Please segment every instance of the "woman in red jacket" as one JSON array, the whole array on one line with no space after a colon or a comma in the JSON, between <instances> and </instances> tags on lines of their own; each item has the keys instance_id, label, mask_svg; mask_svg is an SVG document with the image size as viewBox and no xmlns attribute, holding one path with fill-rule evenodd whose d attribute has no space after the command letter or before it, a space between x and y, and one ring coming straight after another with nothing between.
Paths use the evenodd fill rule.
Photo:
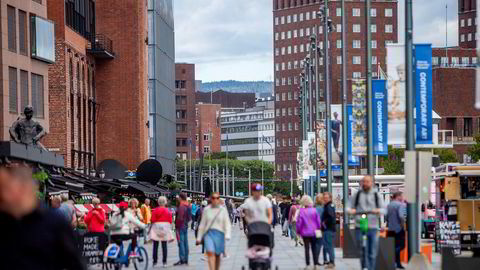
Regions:
<instances>
[{"instance_id":1,"label":"woman in red jacket","mask_svg":"<svg viewBox=\"0 0 480 270\"><path fill-rule=\"evenodd\" d=\"M105 229L104 228L105 223L106 219L105 211L100 207L100 201L97 197L92 200L93 207L84 218L85 224L87 224L88 231L91 232L99 232L103 233Z\"/></svg>"},{"instance_id":2,"label":"woman in red jacket","mask_svg":"<svg viewBox=\"0 0 480 270\"><path fill-rule=\"evenodd\" d=\"M165 205L167 205L167 201L166 197L162 196L158 198L159 207L155 208L152 213L151 221L152 225L150 233L150 237L153 241L153 265L156 266L158 259L158 250L159 242L163 243L162 244L162 258L163 266L166 267L167 265L167 242L172 242L174 238L173 239L172 226L172 214Z\"/></svg>"}]
</instances>

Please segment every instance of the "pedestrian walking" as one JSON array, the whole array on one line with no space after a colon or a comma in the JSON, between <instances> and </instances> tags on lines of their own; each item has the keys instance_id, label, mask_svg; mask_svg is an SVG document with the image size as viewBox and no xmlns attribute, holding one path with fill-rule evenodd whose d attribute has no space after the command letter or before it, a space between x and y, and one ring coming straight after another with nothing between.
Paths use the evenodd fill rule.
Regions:
<instances>
[{"instance_id":1,"label":"pedestrian walking","mask_svg":"<svg viewBox=\"0 0 480 270\"><path fill-rule=\"evenodd\" d=\"M152 212L150 204L150 199L145 199L145 200L140 209L141 214L143 219L142 222L145 224L150 224L151 222Z\"/></svg>"},{"instance_id":2,"label":"pedestrian walking","mask_svg":"<svg viewBox=\"0 0 480 270\"><path fill-rule=\"evenodd\" d=\"M297 202L296 198L292 198L292 204L289 211L288 217L290 233L291 239L294 240L295 246L298 246L299 243L298 238L296 231L296 227L297 211L300 207L297 203Z\"/></svg>"},{"instance_id":3,"label":"pedestrian walking","mask_svg":"<svg viewBox=\"0 0 480 270\"><path fill-rule=\"evenodd\" d=\"M325 264L327 256L326 249L322 246L324 246L324 240L323 236L318 239L317 240L317 250L316 248L317 254L315 255L318 259L319 265L321 265ZM324 204L323 193L318 193L315 199L316 206L315 206L317 213L320 218L322 218L324 210ZM320 263L320 254L323 247L323 260L324 264Z\"/></svg>"},{"instance_id":4,"label":"pedestrian walking","mask_svg":"<svg viewBox=\"0 0 480 270\"><path fill-rule=\"evenodd\" d=\"M84 218L84 221L87 226L88 232L104 233L105 229L106 214L105 213L104 209L100 207L100 201L97 197L92 200L93 207L87 214Z\"/></svg>"},{"instance_id":5,"label":"pedestrian walking","mask_svg":"<svg viewBox=\"0 0 480 270\"><path fill-rule=\"evenodd\" d=\"M61 206L60 204L59 210L63 215L67 221L71 224L72 228L75 228L77 224L77 219L74 207L68 200L68 193L62 193L60 196L61 202Z\"/></svg>"},{"instance_id":6,"label":"pedestrian walking","mask_svg":"<svg viewBox=\"0 0 480 270\"><path fill-rule=\"evenodd\" d=\"M245 216L247 224L254 222L258 222L258 221L267 223L272 224L273 218L272 204L269 199L262 195L261 192L263 190L263 186L257 183L253 183L251 186L251 191L252 197L250 197L244 202L243 208L245 212Z\"/></svg>"},{"instance_id":7,"label":"pedestrian walking","mask_svg":"<svg viewBox=\"0 0 480 270\"><path fill-rule=\"evenodd\" d=\"M199 208L199 205L197 205L196 201L193 201L191 205L191 214L192 218L191 227L192 230L196 230L195 229L196 222L200 222L199 221L196 217L197 212Z\"/></svg>"},{"instance_id":8,"label":"pedestrian walking","mask_svg":"<svg viewBox=\"0 0 480 270\"><path fill-rule=\"evenodd\" d=\"M275 227L278 222L278 208L277 204L273 201L273 196L270 194L268 194L267 197L271 203L272 205L272 216L273 216L272 221L272 225L275 229Z\"/></svg>"},{"instance_id":9,"label":"pedestrian walking","mask_svg":"<svg viewBox=\"0 0 480 270\"><path fill-rule=\"evenodd\" d=\"M56 209L46 207L42 202L37 199L38 182L32 178L32 169L23 163L12 163L6 165L2 164L0 168L0 236L3 243L0 247L1 261L1 269L44 270L54 269L81 270L86 269L79 251L75 243L72 227Z\"/></svg>"},{"instance_id":10,"label":"pedestrian walking","mask_svg":"<svg viewBox=\"0 0 480 270\"><path fill-rule=\"evenodd\" d=\"M333 241L335 236L336 228L336 218L335 209L332 203L332 195L328 192L323 193L324 206L324 210L321 218L323 225L324 230L323 231L323 241L324 247L323 247L327 254L329 259L328 262L325 262L326 266L325 269L331 269L335 268L335 253Z\"/></svg>"},{"instance_id":11,"label":"pedestrian walking","mask_svg":"<svg viewBox=\"0 0 480 270\"><path fill-rule=\"evenodd\" d=\"M311 197L307 195L304 195L301 200L301 204L305 207L298 210L298 215L296 223L296 231L303 239L305 251L306 270L310 265L310 249L312 250L313 262L314 266L318 265L317 246L317 242L322 235L321 228L321 223L320 218L316 210L313 206L313 201Z\"/></svg>"},{"instance_id":12,"label":"pedestrian walking","mask_svg":"<svg viewBox=\"0 0 480 270\"><path fill-rule=\"evenodd\" d=\"M121 202L119 205L119 212L114 213L109 221L109 228L116 228L111 230L111 237L112 241L120 246L123 241L132 240L132 251L129 257L133 257L137 256L135 251L137 243L137 234L135 233L135 229L145 229L146 225L138 218L134 215L126 202Z\"/></svg>"},{"instance_id":13,"label":"pedestrian walking","mask_svg":"<svg viewBox=\"0 0 480 270\"><path fill-rule=\"evenodd\" d=\"M387 237L393 237L395 240L395 260L397 269L404 269L401 263L400 258L400 254L401 250L405 247L405 231L404 227L405 219L406 209L405 205L403 201L403 193L399 191L393 194L392 200L387 207L387 214L386 218L388 226Z\"/></svg>"},{"instance_id":14,"label":"pedestrian walking","mask_svg":"<svg viewBox=\"0 0 480 270\"><path fill-rule=\"evenodd\" d=\"M195 238L199 237L198 236L198 232L200 223L203 215L204 210L208 205L208 203L205 199L203 202L202 200L201 206L197 212L197 215L196 219L198 224L197 225L195 229ZM202 253L203 255L205 251L205 247L203 242L202 244ZM203 256L201 259L205 260L205 258Z\"/></svg>"},{"instance_id":15,"label":"pedestrian walking","mask_svg":"<svg viewBox=\"0 0 480 270\"><path fill-rule=\"evenodd\" d=\"M206 207L203 212L199 227L196 243L198 245L203 242L207 253L209 269L212 270L220 270L220 265L221 255L225 253L225 240L229 240L231 236L231 226L230 217L226 208L221 206L219 200L220 200L220 196L218 192L214 192L211 196L211 205Z\"/></svg>"},{"instance_id":16,"label":"pedestrian walking","mask_svg":"<svg viewBox=\"0 0 480 270\"><path fill-rule=\"evenodd\" d=\"M187 201L187 195L183 192L179 194L178 201L178 205L175 217L176 236L179 248L179 261L174 264L174 266L188 265L189 248L188 243L188 224L191 219L191 210Z\"/></svg>"},{"instance_id":17,"label":"pedestrian walking","mask_svg":"<svg viewBox=\"0 0 480 270\"><path fill-rule=\"evenodd\" d=\"M151 220L152 224L149 235L153 242L153 266L156 266L158 261L158 247L161 242L162 254L162 261L163 267L167 267L167 254L168 256L167 245L168 243L174 241L172 230L172 214L166 206L167 204L167 198L164 196L160 196L157 201L159 206L152 211L152 216Z\"/></svg>"},{"instance_id":18,"label":"pedestrian walking","mask_svg":"<svg viewBox=\"0 0 480 270\"><path fill-rule=\"evenodd\" d=\"M386 211L383 200L379 194L373 188L373 180L371 176L364 176L360 183L361 189L350 198L350 202L347 208L347 212L351 215L366 213L366 216L368 224L366 247L360 249L361 257L360 255L362 269L366 268L369 270L374 270L378 249L378 245L379 217L380 215L384 215ZM361 216L357 215L356 218L356 240L358 244L360 248L364 234L360 228Z\"/></svg>"}]
</instances>

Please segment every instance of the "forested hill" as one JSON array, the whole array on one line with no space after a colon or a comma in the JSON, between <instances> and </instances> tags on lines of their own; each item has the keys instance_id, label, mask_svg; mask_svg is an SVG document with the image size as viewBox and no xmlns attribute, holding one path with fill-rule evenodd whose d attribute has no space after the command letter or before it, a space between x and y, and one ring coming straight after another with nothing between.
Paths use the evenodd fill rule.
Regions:
<instances>
[{"instance_id":1,"label":"forested hill","mask_svg":"<svg viewBox=\"0 0 480 270\"><path fill-rule=\"evenodd\" d=\"M273 83L268 81L238 81L231 80L227 81L219 81L202 83L199 91L206 92L215 91L221 89L229 92L244 93L256 93L258 97L262 96L263 97L272 95L273 89L272 91Z\"/></svg>"}]
</instances>

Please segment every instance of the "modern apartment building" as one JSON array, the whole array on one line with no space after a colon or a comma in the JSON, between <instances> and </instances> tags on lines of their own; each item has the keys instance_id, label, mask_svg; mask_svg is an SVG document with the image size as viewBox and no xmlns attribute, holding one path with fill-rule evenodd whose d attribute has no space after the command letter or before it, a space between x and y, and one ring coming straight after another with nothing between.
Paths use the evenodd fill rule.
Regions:
<instances>
[{"instance_id":1,"label":"modern apartment building","mask_svg":"<svg viewBox=\"0 0 480 270\"><path fill-rule=\"evenodd\" d=\"M289 179L290 175L288 168L293 167L296 176L297 153L302 143L302 129L299 114L299 92L300 80L299 75L303 70L302 61L309 52L310 44L310 36L316 33L320 50L327 46L323 41L324 37L323 25L317 14L323 1L319 0L273 0L274 53L275 95L275 122L276 154L275 159L277 176L284 179ZM347 29L342 29L341 21L342 15L340 0L330 0L328 4L328 13L333 25L333 30L329 35L330 69L332 105L340 103L342 58L341 53L342 46L347 46L348 57L347 62L348 84L347 93L351 88L351 78L366 78L366 52L365 1L356 0L346 1ZM372 1L371 9L372 55L372 77L377 77L379 67L386 71L386 52L385 43L397 43L397 1ZM320 88L323 92L324 65L321 56L319 62L319 70ZM341 37L342 31L347 31L347 44L342 44Z\"/></svg>"},{"instance_id":2,"label":"modern apartment building","mask_svg":"<svg viewBox=\"0 0 480 270\"><path fill-rule=\"evenodd\" d=\"M477 38L476 34L477 24L477 5L476 0L458 0L458 36L459 46L463 48L476 48Z\"/></svg>"},{"instance_id":3,"label":"modern apartment building","mask_svg":"<svg viewBox=\"0 0 480 270\"><path fill-rule=\"evenodd\" d=\"M2 48L0 58L2 73L0 71L2 100L0 114L0 123L1 127L0 140L5 141L10 140L9 129L13 122L20 116L27 105L32 105L34 109L34 119L42 124L46 131L50 133L49 117L49 84L48 65L55 62L55 49L54 24L47 19L47 1L17 0L0 0L1 19L0 24L2 36L1 43Z\"/></svg>"},{"instance_id":4,"label":"modern apartment building","mask_svg":"<svg viewBox=\"0 0 480 270\"><path fill-rule=\"evenodd\" d=\"M275 151L274 108L274 102L272 97L267 100L259 100L254 108L248 108L238 112L222 112L220 117L221 129L221 152L228 152L228 156L234 156L240 160L262 160L275 163Z\"/></svg>"},{"instance_id":5,"label":"modern apartment building","mask_svg":"<svg viewBox=\"0 0 480 270\"><path fill-rule=\"evenodd\" d=\"M165 173L173 175L175 172L175 155L176 151L175 146L175 105L175 62L174 33L173 0L168 0L160 1L148 0L148 80L149 142L149 157L156 159L162 164Z\"/></svg>"},{"instance_id":6,"label":"modern apartment building","mask_svg":"<svg viewBox=\"0 0 480 270\"><path fill-rule=\"evenodd\" d=\"M184 160L190 158L189 154L195 142L196 129L198 128L195 123L196 117L195 94L196 87L195 78L195 64L177 63L175 66L175 103L176 125L176 154L178 158ZM192 151L191 156L192 160L197 158L196 151Z\"/></svg>"},{"instance_id":7,"label":"modern apartment building","mask_svg":"<svg viewBox=\"0 0 480 270\"><path fill-rule=\"evenodd\" d=\"M96 59L98 55L89 53L91 42L96 36L95 11L95 1L91 0L69 1L48 1L48 18L55 22L55 51L56 63L49 68L49 82L50 91L49 95L50 111L50 132L46 138L45 143L47 148L64 156L65 167L90 169L96 167L97 159L97 134L98 128L97 121L98 106L97 93L95 85L96 71ZM107 59L112 57L112 52L106 49L98 51L109 55ZM82 4L82 10L79 9L78 4ZM93 42L93 48L97 45Z\"/></svg>"}]
</instances>

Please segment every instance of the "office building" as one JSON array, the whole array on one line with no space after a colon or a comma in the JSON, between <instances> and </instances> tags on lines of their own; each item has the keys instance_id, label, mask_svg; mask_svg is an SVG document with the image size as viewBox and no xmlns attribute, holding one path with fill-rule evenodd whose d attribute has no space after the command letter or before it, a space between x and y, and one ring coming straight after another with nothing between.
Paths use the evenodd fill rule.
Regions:
<instances>
[{"instance_id":1,"label":"office building","mask_svg":"<svg viewBox=\"0 0 480 270\"><path fill-rule=\"evenodd\" d=\"M173 1L169 0L158 1L148 0L148 79L149 141L149 154L150 158L157 159L163 166L164 173L173 175L175 172L175 156L176 152L175 141L176 135L175 128L176 124L175 115L175 58L174 35Z\"/></svg>"},{"instance_id":2,"label":"office building","mask_svg":"<svg viewBox=\"0 0 480 270\"><path fill-rule=\"evenodd\" d=\"M221 152L228 152L228 156L233 156L240 160L262 160L275 163L275 132L274 127L275 123L274 116L274 102L272 97L267 100L263 99L257 102L257 106L253 108L247 108L239 112L222 112L220 117L221 129Z\"/></svg>"},{"instance_id":3,"label":"office building","mask_svg":"<svg viewBox=\"0 0 480 270\"><path fill-rule=\"evenodd\" d=\"M458 0L458 43L460 47L465 48L476 48L477 38L476 34L477 26L477 5L476 0Z\"/></svg>"},{"instance_id":4,"label":"office building","mask_svg":"<svg viewBox=\"0 0 480 270\"><path fill-rule=\"evenodd\" d=\"M190 157L190 152L194 142L195 142L196 127L195 122L196 118L195 109L195 64L177 63L175 66L175 91L176 123L176 152L177 158L184 160ZM196 151L191 152L191 159L196 159Z\"/></svg>"},{"instance_id":5,"label":"office building","mask_svg":"<svg viewBox=\"0 0 480 270\"><path fill-rule=\"evenodd\" d=\"M194 137L195 139L192 146L194 150L193 152L194 156L199 158L204 157L212 153L217 153L222 151L220 146L221 138L220 122L221 108L221 104L195 104L195 119L196 132Z\"/></svg>"},{"instance_id":6,"label":"office building","mask_svg":"<svg viewBox=\"0 0 480 270\"><path fill-rule=\"evenodd\" d=\"M303 70L302 61L308 53L310 48L310 36L317 34L319 48L323 50L324 46L324 34L323 25L317 13L323 1L317 0L299 0L295 1L273 0L273 7L274 50L275 100L276 155L275 159L277 176L283 179L289 179L290 175L288 168L293 167L296 176L297 153L302 144L302 129L299 114L299 92L300 80L299 75ZM347 92L351 92L351 78L366 78L365 1L354 0L346 2L347 29L342 29L341 21L342 15L341 0L328 1L328 13L332 23L332 31L329 35L330 69L332 105L340 103L342 58L341 53L342 46L347 46L348 58L347 73L348 85ZM372 76L377 78L379 68L386 70L385 60L386 52L385 43L397 43L397 1L372 1L371 9L372 55ZM324 92L324 60L320 56L319 61L319 79L320 91ZM347 31L348 43L342 44L341 35L343 30Z\"/></svg>"}]
</instances>

